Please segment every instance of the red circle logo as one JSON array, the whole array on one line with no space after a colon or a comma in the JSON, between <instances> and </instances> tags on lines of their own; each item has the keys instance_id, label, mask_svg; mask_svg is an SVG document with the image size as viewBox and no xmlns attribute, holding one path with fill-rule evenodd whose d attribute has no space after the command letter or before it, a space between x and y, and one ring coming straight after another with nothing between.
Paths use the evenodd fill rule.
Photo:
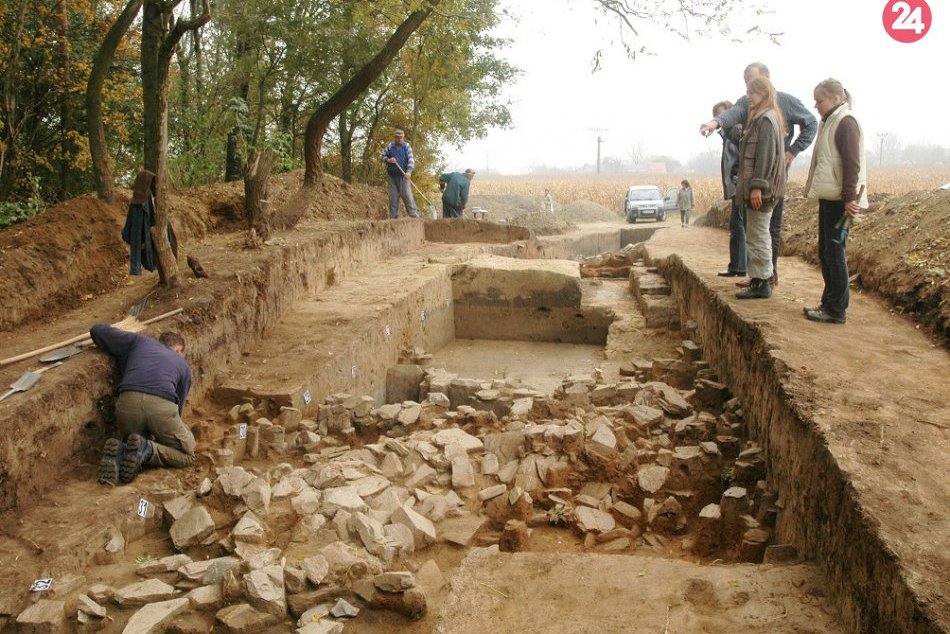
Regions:
<instances>
[{"instance_id":1,"label":"red circle logo","mask_svg":"<svg viewBox=\"0 0 950 634\"><path fill-rule=\"evenodd\" d=\"M888 0L883 12L883 25L888 34L895 40L902 43L913 43L923 38L929 30L932 22L932 15L930 7L925 0Z\"/></svg>"}]
</instances>

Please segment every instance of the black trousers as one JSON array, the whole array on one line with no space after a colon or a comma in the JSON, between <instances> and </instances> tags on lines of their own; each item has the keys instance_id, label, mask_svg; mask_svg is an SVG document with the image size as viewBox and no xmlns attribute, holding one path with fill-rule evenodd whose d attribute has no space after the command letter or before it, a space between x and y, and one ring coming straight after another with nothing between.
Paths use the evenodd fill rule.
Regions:
<instances>
[{"instance_id":1,"label":"black trousers","mask_svg":"<svg viewBox=\"0 0 950 634\"><path fill-rule=\"evenodd\" d=\"M819 200L819 238L818 245L822 274L825 284L820 305L827 314L836 317L844 317L849 304L849 273L846 256L846 239L841 241L841 229L836 226L845 217L843 201Z\"/></svg>"}]
</instances>

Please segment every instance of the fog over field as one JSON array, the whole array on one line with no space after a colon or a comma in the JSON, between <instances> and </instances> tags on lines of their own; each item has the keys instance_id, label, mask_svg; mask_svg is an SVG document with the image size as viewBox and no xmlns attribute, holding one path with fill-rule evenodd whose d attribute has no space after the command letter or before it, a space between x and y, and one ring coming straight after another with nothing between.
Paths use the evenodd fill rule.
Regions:
<instances>
[{"instance_id":1,"label":"fog over field","mask_svg":"<svg viewBox=\"0 0 950 634\"><path fill-rule=\"evenodd\" d=\"M512 174L539 171L539 166L575 168L596 163L597 137L602 137L601 160L631 163L633 158L665 155L687 165L692 157L718 150L718 138L703 139L698 132L699 125L710 118L712 105L722 99L734 100L744 93L742 70L752 60L768 64L777 89L796 95L813 111L812 91L816 83L830 76L840 79L855 97L855 110L864 127L868 149L877 152L881 133L888 133L884 140L884 163L931 162L923 151L905 153L909 146L950 146L950 127L946 119L946 83L937 67L950 57L950 34L946 15L937 12L937 3L930 3L935 13L931 30L918 43L904 44L892 40L883 27L884 1L848 0L833 3L810 0L768 3L769 15L736 15L731 26L742 42L718 35L681 37L648 22L638 23L639 43L649 51L630 61L619 42L619 25L595 11L592 3L566 0L509 0L505 5L516 19L505 19L497 34L513 39L507 57L525 72L508 90L515 127L491 132L486 139L471 142L460 150L448 149L447 163L452 168L469 166ZM748 26L758 24L762 32L781 33L778 46L764 35L744 34ZM596 51L603 50L602 69L591 74Z\"/></svg>"}]
</instances>

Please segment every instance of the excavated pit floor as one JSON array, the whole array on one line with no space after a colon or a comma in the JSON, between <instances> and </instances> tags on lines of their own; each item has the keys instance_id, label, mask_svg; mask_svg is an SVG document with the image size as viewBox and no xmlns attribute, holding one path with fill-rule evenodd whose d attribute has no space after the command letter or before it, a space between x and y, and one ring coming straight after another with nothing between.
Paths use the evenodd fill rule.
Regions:
<instances>
[{"instance_id":1,"label":"excavated pit floor","mask_svg":"<svg viewBox=\"0 0 950 634\"><path fill-rule=\"evenodd\" d=\"M555 551L579 551L583 542L563 530L536 528L528 547L529 552L510 555L487 549L468 550L440 543L415 555L416 565L433 558L453 584L433 593L431 613L420 623L387 613L364 610L346 632L494 632L598 632L613 631L700 632L843 632L825 588L827 582L816 566L703 565L679 560L677 551L613 555ZM481 249L466 245L429 245L420 253L389 259L384 266L354 275L314 296L294 303L277 326L222 377L216 400L235 403L248 396L273 400L271 406L308 404L305 399L340 391L378 395L385 390L385 368L394 364L402 347L421 346L434 353L431 364L474 378L516 377L546 392L557 386L565 375L601 367L611 379L622 361L632 358L674 357L682 336L649 330L629 295L625 280L582 280L583 302L588 309L610 307L615 317L603 346L454 339L451 285L441 267L470 259ZM97 487L82 482L73 492L94 499L89 510L124 508L131 512L140 497L163 489L167 474L153 471L131 486L102 495ZM86 570L89 584L103 577L115 582L135 579L128 564L137 556L158 556L173 552L159 531L133 543L120 560ZM55 513L55 492L53 508L28 511L25 521L41 525L45 521L51 531L70 531L69 518ZM117 611L117 619L102 631L118 632L127 612ZM207 426L223 412L205 409ZM87 538L91 545L102 536L90 527ZM18 558L3 557L5 565L16 565ZM603 227L598 227L598 245L605 240ZM565 239L559 238L559 249L566 250ZM287 631L279 626L268 631Z\"/></svg>"},{"instance_id":2,"label":"excavated pit floor","mask_svg":"<svg viewBox=\"0 0 950 634\"><path fill-rule=\"evenodd\" d=\"M489 380L494 379L515 379L549 394L553 391L567 374L590 374L595 368L602 368L606 365L603 346L536 342L456 339L434 353L429 366L443 368L460 376Z\"/></svg>"}]
</instances>

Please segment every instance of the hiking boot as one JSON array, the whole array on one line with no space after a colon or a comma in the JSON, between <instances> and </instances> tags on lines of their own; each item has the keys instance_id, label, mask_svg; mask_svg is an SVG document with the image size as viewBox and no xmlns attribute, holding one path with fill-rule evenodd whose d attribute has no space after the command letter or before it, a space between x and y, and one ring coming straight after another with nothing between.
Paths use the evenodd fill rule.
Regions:
<instances>
[{"instance_id":1,"label":"hiking boot","mask_svg":"<svg viewBox=\"0 0 950 634\"><path fill-rule=\"evenodd\" d=\"M753 278L749 287L736 293L736 297L739 299L748 299L769 298L773 294L768 280L764 279Z\"/></svg>"},{"instance_id":2,"label":"hiking boot","mask_svg":"<svg viewBox=\"0 0 950 634\"><path fill-rule=\"evenodd\" d=\"M137 434L131 434L126 441L126 451L119 463L119 480L123 483L131 483L141 471L143 465L148 463L153 453L153 449L150 441Z\"/></svg>"},{"instance_id":3,"label":"hiking boot","mask_svg":"<svg viewBox=\"0 0 950 634\"><path fill-rule=\"evenodd\" d=\"M805 312L806 319L820 323L827 323L842 324L846 323L846 316L836 317L831 315L820 309Z\"/></svg>"},{"instance_id":4,"label":"hiking boot","mask_svg":"<svg viewBox=\"0 0 950 634\"><path fill-rule=\"evenodd\" d=\"M114 486L118 485L119 473L119 465L125 453L125 445L115 438L109 438L104 444L99 467L98 481L103 484Z\"/></svg>"}]
</instances>

